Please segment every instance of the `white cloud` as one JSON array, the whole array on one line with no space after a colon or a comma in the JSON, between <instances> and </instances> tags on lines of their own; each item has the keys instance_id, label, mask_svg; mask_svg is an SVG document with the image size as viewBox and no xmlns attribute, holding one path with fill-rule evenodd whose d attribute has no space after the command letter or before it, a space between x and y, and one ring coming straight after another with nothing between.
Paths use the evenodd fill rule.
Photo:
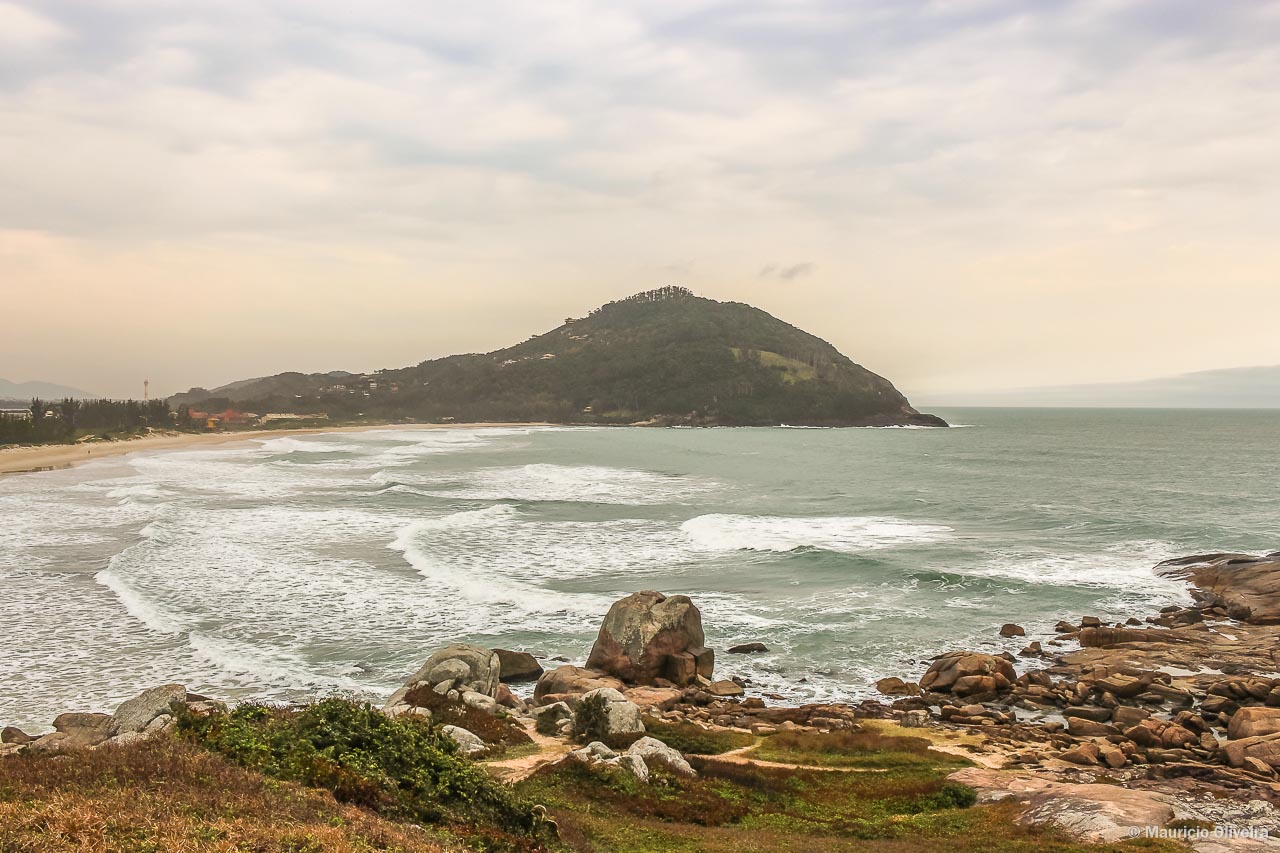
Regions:
<instances>
[{"instance_id":1,"label":"white cloud","mask_svg":"<svg viewBox=\"0 0 1280 853\"><path fill-rule=\"evenodd\" d=\"M0 49L25 50L35 50L57 42L67 37L68 33L56 22L28 8L8 2L0 2Z\"/></svg>"}]
</instances>

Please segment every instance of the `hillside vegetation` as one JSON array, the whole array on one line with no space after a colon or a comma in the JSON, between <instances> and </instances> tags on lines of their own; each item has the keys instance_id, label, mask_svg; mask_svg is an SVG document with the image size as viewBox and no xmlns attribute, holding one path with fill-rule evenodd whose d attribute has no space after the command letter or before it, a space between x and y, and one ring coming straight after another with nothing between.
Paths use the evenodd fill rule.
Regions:
<instances>
[{"instance_id":1,"label":"hillside vegetation","mask_svg":"<svg viewBox=\"0 0 1280 853\"><path fill-rule=\"evenodd\" d=\"M701 298L682 288L663 288L614 302L514 346L484 354L457 355L369 375L288 373L180 395L173 402L215 408L225 403L256 411L325 411L332 416L471 421L543 421L563 423L644 423L714 425L946 425L940 419L918 413L889 381L854 363L830 344L751 306Z\"/></svg>"}]
</instances>

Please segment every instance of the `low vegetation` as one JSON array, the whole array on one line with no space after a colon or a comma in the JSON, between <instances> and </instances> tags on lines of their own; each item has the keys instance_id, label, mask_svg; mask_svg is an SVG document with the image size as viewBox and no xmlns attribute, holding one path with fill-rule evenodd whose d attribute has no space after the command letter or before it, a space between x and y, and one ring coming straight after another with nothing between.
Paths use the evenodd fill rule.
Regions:
<instances>
[{"instance_id":1,"label":"low vegetation","mask_svg":"<svg viewBox=\"0 0 1280 853\"><path fill-rule=\"evenodd\" d=\"M465 760L435 722L413 715L390 718L366 704L336 698L294 708L251 705L203 717L180 711L175 736L65 755L23 754L0 760L0 850L4 853L156 853L181 850L267 853L487 851L513 853L572 851L608 853L696 853L890 851L1053 853L1183 849L1170 842L1139 840L1101 847L1076 844L1052 829L1019 826L1013 804L976 805L973 790L946 779L958 760L930 749L926 740L871 731L830 735L785 733L764 739L760 749L777 758L812 760L828 769L766 766L731 757L695 756L696 778L679 777L654 764L648 783L621 769L567 762L546 766L512 788L496 781L477 763ZM701 730L690 724L654 723L651 734L692 753L728 752L750 735Z\"/></svg>"},{"instance_id":2,"label":"low vegetation","mask_svg":"<svg viewBox=\"0 0 1280 853\"><path fill-rule=\"evenodd\" d=\"M267 776L329 790L338 801L365 807L389 817L436 826L485 850L537 851L553 836L533 804L517 796L458 753L455 744L432 723L410 714L391 719L370 705L334 698L296 709L245 704L230 712L205 716L181 715L178 726L179 736Z\"/></svg>"},{"instance_id":3,"label":"low vegetation","mask_svg":"<svg viewBox=\"0 0 1280 853\"><path fill-rule=\"evenodd\" d=\"M746 732L717 729L705 729L693 723L687 722L670 723L657 721L646 721L646 734L687 755L718 755L750 746L756 742L756 737Z\"/></svg>"},{"instance_id":4,"label":"low vegetation","mask_svg":"<svg viewBox=\"0 0 1280 853\"><path fill-rule=\"evenodd\" d=\"M945 781L950 768L907 767L888 770L801 770L768 767L716 759L694 759L700 776L686 780L655 770L651 783L641 783L625 771L589 767L574 763L545 768L516 787L519 792L546 804L557 822L562 841L570 850L618 853L667 853L673 851L724 853L765 850L811 853L834 851L933 851L964 853L980 850L1001 853L1082 853L1100 848L1076 844L1054 830L1017 826L1011 805L973 806L973 790ZM1111 848L1115 850L1176 850L1175 845L1140 840Z\"/></svg>"},{"instance_id":5,"label":"low vegetation","mask_svg":"<svg viewBox=\"0 0 1280 853\"><path fill-rule=\"evenodd\" d=\"M929 740L919 737L891 735L871 730L867 731L803 732L781 732L764 739L760 746L751 752L751 757L769 761L829 767L862 768L945 767L967 766L969 762L962 758L931 749Z\"/></svg>"},{"instance_id":6,"label":"low vegetation","mask_svg":"<svg viewBox=\"0 0 1280 853\"><path fill-rule=\"evenodd\" d=\"M37 753L0 759L0 849L6 853L162 853L169 851L253 851L263 853L362 853L381 850L402 853L437 853L460 848L420 828L396 822L369 810L335 800L330 792L275 779L239 766L192 743L165 739L100 749L61 759Z\"/></svg>"}]
</instances>

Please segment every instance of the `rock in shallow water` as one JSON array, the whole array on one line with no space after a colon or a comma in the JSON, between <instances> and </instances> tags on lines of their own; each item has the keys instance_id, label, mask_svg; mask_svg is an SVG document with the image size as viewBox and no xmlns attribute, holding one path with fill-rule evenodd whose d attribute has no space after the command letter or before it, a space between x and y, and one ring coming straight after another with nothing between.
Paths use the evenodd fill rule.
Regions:
<instances>
[{"instance_id":1,"label":"rock in shallow water","mask_svg":"<svg viewBox=\"0 0 1280 853\"><path fill-rule=\"evenodd\" d=\"M169 714L172 703L185 703L188 698L188 692L185 686L177 684L167 684L146 690L134 698L124 702L116 709L114 716L118 733L142 732L156 717Z\"/></svg>"},{"instance_id":2,"label":"rock in shallow water","mask_svg":"<svg viewBox=\"0 0 1280 853\"><path fill-rule=\"evenodd\" d=\"M667 596L657 591L641 591L628 596L614 603L606 615L587 661L587 667L610 674L629 684L652 684L657 678L665 678L682 687L698 676L711 678L714 657L705 644L700 612L686 595Z\"/></svg>"},{"instance_id":3,"label":"rock in shallow water","mask_svg":"<svg viewBox=\"0 0 1280 853\"><path fill-rule=\"evenodd\" d=\"M992 655L967 651L958 651L942 655L933 662L920 681L920 687L926 691L949 692L959 696L965 696L1008 689L1017 677L1012 665L1004 658Z\"/></svg>"}]
</instances>

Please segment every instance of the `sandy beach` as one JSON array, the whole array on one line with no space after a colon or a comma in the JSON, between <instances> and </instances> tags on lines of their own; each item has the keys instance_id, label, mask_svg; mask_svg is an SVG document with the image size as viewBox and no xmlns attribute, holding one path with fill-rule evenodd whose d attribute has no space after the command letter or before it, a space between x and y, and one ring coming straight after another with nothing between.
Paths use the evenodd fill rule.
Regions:
<instances>
[{"instance_id":1,"label":"sandy beach","mask_svg":"<svg viewBox=\"0 0 1280 853\"><path fill-rule=\"evenodd\" d=\"M193 449L273 437L363 431L421 429L471 429L491 427L513 427L550 426L544 423L467 423L463 424L396 424L340 426L297 429L252 430L222 433L168 433L126 440L95 442L73 445L44 445L0 448L0 476L64 468L106 458L147 451Z\"/></svg>"}]
</instances>

